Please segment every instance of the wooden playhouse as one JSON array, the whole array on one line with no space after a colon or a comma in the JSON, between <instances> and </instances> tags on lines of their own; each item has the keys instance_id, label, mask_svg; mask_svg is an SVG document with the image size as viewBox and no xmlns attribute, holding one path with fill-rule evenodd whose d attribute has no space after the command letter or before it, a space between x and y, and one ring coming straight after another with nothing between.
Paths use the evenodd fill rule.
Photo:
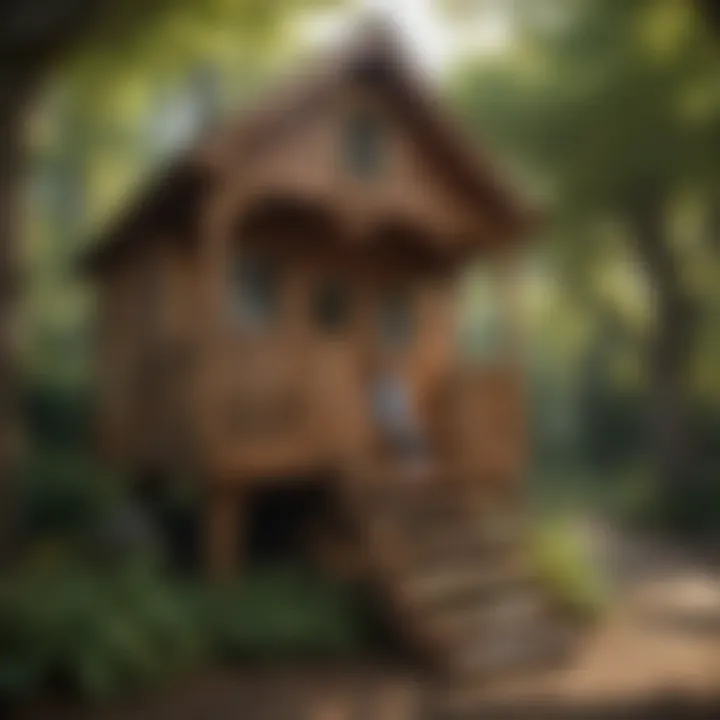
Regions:
<instances>
[{"instance_id":1,"label":"wooden playhouse","mask_svg":"<svg viewBox=\"0 0 720 720\"><path fill-rule=\"evenodd\" d=\"M386 32L374 30L264 99L255 109L214 128L143 193L82 260L99 289L97 430L103 452L125 470L165 478L191 467L203 483L203 542L208 570L222 577L240 571L249 510L245 500L255 488L286 487L297 478L322 477L339 504L353 519L361 567L383 594L408 636L457 669L479 671L528 639L537 610L520 589L528 579L517 548L518 483L525 462L522 381L511 354L484 366L462 364L455 351L456 288L460 272L477 260L495 269L508 289L518 250L532 223L532 216L446 116ZM406 379L416 413L431 444L434 469L430 482L404 483L401 469L380 446L369 405L368 384L378 365L389 365Z\"/></svg>"}]
</instances>

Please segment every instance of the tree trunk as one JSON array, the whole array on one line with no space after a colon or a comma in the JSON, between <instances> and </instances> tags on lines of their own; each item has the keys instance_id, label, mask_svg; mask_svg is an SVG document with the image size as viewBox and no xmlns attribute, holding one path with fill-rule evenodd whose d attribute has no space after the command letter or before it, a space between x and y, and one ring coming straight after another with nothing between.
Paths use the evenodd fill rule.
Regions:
<instances>
[{"instance_id":1,"label":"tree trunk","mask_svg":"<svg viewBox=\"0 0 720 720\"><path fill-rule=\"evenodd\" d=\"M634 244L650 283L654 306L654 327L648 351L648 362L651 397L651 438L655 467L665 500L682 501L683 484L693 481L696 470L696 457L691 428L692 423L690 401L687 388L687 380L697 332L697 309L682 283L681 269L673 257L667 235L662 197L645 197L632 208L629 216Z\"/></svg>"},{"instance_id":2,"label":"tree trunk","mask_svg":"<svg viewBox=\"0 0 720 720\"><path fill-rule=\"evenodd\" d=\"M16 474L21 442L21 424L19 420L20 399L18 365L17 330L19 325L16 309L16 302L20 285L19 241L24 162L24 135L31 83L28 78L21 78L18 73L11 77L0 73L0 561L5 561L10 554L13 534L14 506L13 500L16 487Z\"/></svg>"},{"instance_id":3,"label":"tree trunk","mask_svg":"<svg viewBox=\"0 0 720 720\"><path fill-rule=\"evenodd\" d=\"M707 226L707 233L711 249L716 255L720 255L720 189L716 189L709 202Z\"/></svg>"},{"instance_id":4,"label":"tree trunk","mask_svg":"<svg viewBox=\"0 0 720 720\"><path fill-rule=\"evenodd\" d=\"M74 49L81 45L104 20L107 26L117 30L111 19L112 10L125 9L120 0L1 0L0 5L0 563L8 557L12 546L14 511L13 503L21 439L20 404L20 391L16 344L18 323L16 303L20 283L19 252L21 245L21 204L25 163L25 132L29 110L36 93L58 63ZM148 2L145 16L166 6L164 2ZM137 6L137 23L143 16L143 9Z\"/></svg>"}]
</instances>

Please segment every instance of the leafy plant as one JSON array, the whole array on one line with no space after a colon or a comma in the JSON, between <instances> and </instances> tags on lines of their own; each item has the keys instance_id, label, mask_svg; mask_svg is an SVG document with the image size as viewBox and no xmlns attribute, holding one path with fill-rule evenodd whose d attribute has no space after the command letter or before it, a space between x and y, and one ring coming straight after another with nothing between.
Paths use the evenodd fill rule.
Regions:
<instances>
[{"instance_id":1,"label":"leafy plant","mask_svg":"<svg viewBox=\"0 0 720 720\"><path fill-rule=\"evenodd\" d=\"M65 567L30 571L5 582L0 593L0 695L23 695L39 688L54 688L68 692L94 696L107 694L126 686L158 679L169 673L191 665L203 656L201 628L193 620L193 608L166 583L146 570L129 567L105 575L82 568Z\"/></svg>"},{"instance_id":2,"label":"leafy plant","mask_svg":"<svg viewBox=\"0 0 720 720\"><path fill-rule=\"evenodd\" d=\"M567 518L551 517L538 522L529 535L529 553L536 576L559 608L580 619L590 621L597 619L605 609L609 600L609 587L592 555L585 538L580 533L577 525Z\"/></svg>"},{"instance_id":3,"label":"leafy plant","mask_svg":"<svg viewBox=\"0 0 720 720\"><path fill-rule=\"evenodd\" d=\"M361 627L358 622L358 610L347 591L295 567L289 566L276 566L255 571L233 587L210 590L205 593L204 605L209 634L218 657L229 659L260 658L269 659L291 655L341 655L358 646L362 639Z\"/></svg>"},{"instance_id":4,"label":"leafy plant","mask_svg":"<svg viewBox=\"0 0 720 720\"><path fill-rule=\"evenodd\" d=\"M84 697L102 697L127 688L157 682L200 665L241 660L274 660L294 656L340 656L358 646L363 637L354 603L347 592L293 567L268 568L251 574L234 585L220 586L184 583L164 577L145 565L130 564L101 571L80 565L44 566L27 569L0 583L0 698L19 700L37 692L52 689Z\"/></svg>"}]
</instances>

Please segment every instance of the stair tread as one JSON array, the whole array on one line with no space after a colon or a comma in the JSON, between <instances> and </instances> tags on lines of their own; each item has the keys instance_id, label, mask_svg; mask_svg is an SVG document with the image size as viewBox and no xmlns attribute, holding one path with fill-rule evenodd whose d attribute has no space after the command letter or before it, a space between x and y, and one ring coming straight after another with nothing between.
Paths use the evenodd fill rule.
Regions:
<instances>
[{"instance_id":1,"label":"stair tread","mask_svg":"<svg viewBox=\"0 0 720 720\"><path fill-rule=\"evenodd\" d=\"M453 670L460 675L478 677L511 671L517 671L543 663L550 662L559 656L568 646L568 636L551 622L547 620L537 622L528 627L518 628L516 632L510 632L506 629L498 635L487 637L479 641L470 641L450 651L450 664Z\"/></svg>"},{"instance_id":2,"label":"stair tread","mask_svg":"<svg viewBox=\"0 0 720 720\"><path fill-rule=\"evenodd\" d=\"M530 580L525 563L520 561L514 561L488 568L486 562L476 563L467 563L454 567L442 567L435 570L428 569L423 572L408 573L409 577L400 580L403 589L409 596L419 601L426 600L438 600L466 593L477 597L476 593L483 594L511 585L523 584Z\"/></svg>"},{"instance_id":3,"label":"stair tread","mask_svg":"<svg viewBox=\"0 0 720 720\"><path fill-rule=\"evenodd\" d=\"M469 523L433 523L428 525L420 535L416 544L424 550L430 552L455 551L472 548L481 553L503 550L517 543L519 534L516 530L509 529L502 533L489 531L484 527L481 518Z\"/></svg>"},{"instance_id":4,"label":"stair tread","mask_svg":"<svg viewBox=\"0 0 720 720\"><path fill-rule=\"evenodd\" d=\"M375 517L392 524L406 532L413 534L420 533L422 537L460 532L479 540L491 544L501 544L515 540L523 534L524 522L523 518L517 515L505 515L489 512L484 512L470 504L464 503L455 508L443 507L439 502L421 507L400 504L396 506L379 504L371 513Z\"/></svg>"},{"instance_id":5,"label":"stair tread","mask_svg":"<svg viewBox=\"0 0 720 720\"><path fill-rule=\"evenodd\" d=\"M375 565L398 612L402 612L417 640L431 648L457 677L477 677L521 668L550 659L557 648L559 637L522 549L525 520L519 509L482 504L461 485L445 483L418 484L388 481L356 487L357 496L352 506L369 541Z\"/></svg>"},{"instance_id":6,"label":"stair tread","mask_svg":"<svg viewBox=\"0 0 720 720\"><path fill-rule=\"evenodd\" d=\"M473 604L465 608L455 608L445 612L439 611L434 617L430 617L429 621L438 633L448 638L477 638L481 635L494 632L498 628L505 628L510 624L513 628L541 620L545 608L537 594L525 592L520 596L505 598L497 598L491 605L483 604Z\"/></svg>"}]
</instances>

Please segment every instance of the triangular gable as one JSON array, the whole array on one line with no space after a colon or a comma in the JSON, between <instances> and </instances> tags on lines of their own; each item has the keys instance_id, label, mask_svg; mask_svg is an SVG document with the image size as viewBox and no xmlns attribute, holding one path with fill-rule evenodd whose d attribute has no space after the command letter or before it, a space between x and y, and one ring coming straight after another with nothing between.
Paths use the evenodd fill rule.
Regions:
<instances>
[{"instance_id":1,"label":"triangular gable","mask_svg":"<svg viewBox=\"0 0 720 720\"><path fill-rule=\"evenodd\" d=\"M482 208L510 235L517 236L527 230L535 214L505 182L490 160L466 134L450 114L419 72L402 53L394 35L385 25L374 25L356 36L354 41L340 52L293 76L288 84L278 88L251 112L231 121L198 150L198 158L214 167L240 160L248 153L260 153L291 125L295 116L312 111L326 98L339 90L349 81L364 74L375 76L375 86L404 115L407 123L426 138L425 152L434 156L441 171L449 175L457 191L465 194L471 203Z\"/></svg>"},{"instance_id":2,"label":"triangular gable","mask_svg":"<svg viewBox=\"0 0 720 720\"><path fill-rule=\"evenodd\" d=\"M227 121L211 130L188 152L174 163L135 200L98 243L94 243L82 262L90 267L112 256L126 241L138 236L138 228L169 209L182 206L186 212L197 198L204 179L220 171L229 163L242 164L251 154L267 152L303 113L313 112L323 100L342 89L344 84L364 76L404 118L413 132L421 133L424 139L423 148L459 196L492 223L494 233L503 242L514 241L526 233L535 215L504 183L489 161L463 133L401 52L393 35L383 26L375 26L361 33L339 53L323 59L305 71L302 76L295 75L271 92L251 112L237 113Z\"/></svg>"}]
</instances>

